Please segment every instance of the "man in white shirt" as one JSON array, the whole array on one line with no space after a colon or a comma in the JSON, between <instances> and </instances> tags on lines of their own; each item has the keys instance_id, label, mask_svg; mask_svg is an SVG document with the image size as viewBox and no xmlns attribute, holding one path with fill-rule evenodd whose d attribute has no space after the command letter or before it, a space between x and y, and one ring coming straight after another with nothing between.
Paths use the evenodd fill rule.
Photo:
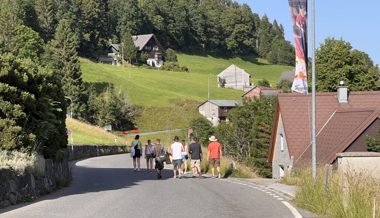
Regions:
<instances>
[{"instance_id":1,"label":"man in white shirt","mask_svg":"<svg viewBox=\"0 0 380 218\"><path fill-rule=\"evenodd\" d=\"M173 171L174 175L173 178L177 178L177 170L178 172L178 178L181 178L180 172L180 168L182 160L182 146L180 142L179 144L179 137L177 136L174 137L174 142L171 146L171 153L173 160Z\"/></svg>"}]
</instances>

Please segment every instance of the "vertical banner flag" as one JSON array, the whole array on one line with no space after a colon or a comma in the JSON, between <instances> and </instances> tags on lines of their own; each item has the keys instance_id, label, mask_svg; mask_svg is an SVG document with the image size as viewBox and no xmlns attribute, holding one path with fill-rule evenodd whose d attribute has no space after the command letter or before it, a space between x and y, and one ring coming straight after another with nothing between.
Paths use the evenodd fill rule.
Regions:
<instances>
[{"instance_id":1,"label":"vertical banner flag","mask_svg":"<svg viewBox=\"0 0 380 218\"><path fill-rule=\"evenodd\" d=\"M307 65L308 61L307 46L307 0L288 0L291 14L293 32L294 36L295 58L295 73L293 83L291 88L293 92L308 94L307 73Z\"/></svg>"}]
</instances>

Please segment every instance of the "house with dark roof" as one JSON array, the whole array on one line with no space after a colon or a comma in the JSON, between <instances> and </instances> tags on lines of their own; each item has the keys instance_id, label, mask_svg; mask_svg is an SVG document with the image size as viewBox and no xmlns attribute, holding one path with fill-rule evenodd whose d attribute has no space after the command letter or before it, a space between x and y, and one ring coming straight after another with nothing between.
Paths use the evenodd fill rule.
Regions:
<instances>
[{"instance_id":1,"label":"house with dark roof","mask_svg":"<svg viewBox=\"0 0 380 218\"><path fill-rule=\"evenodd\" d=\"M221 121L225 121L228 122L228 112L233 108L237 107L241 103L239 101L233 100L207 100L197 107L200 114L207 118L210 122L211 121L214 126L218 125Z\"/></svg>"},{"instance_id":2,"label":"house with dark roof","mask_svg":"<svg viewBox=\"0 0 380 218\"><path fill-rule=\"evenodd\" d=\"M259 86L255 86L246 92L242 95L243 100L250 101L257 99L259 99L262 97L267 97L276 96L279 94L277 93L282 93L283 91L279 89L275 89L270 87Z\"/></svg>"},{"instance_id":3,"label":"house with dark roof","mask_svg":"<svg viewBox=\"0 0 380 218\"><path fill-rule=\"evenodd\" d=\"M380 128L380 92L376 91L368 92L348 92L347 87L340 86L336 93L316 93L316 156L318 165L332 164L336 163L337 153L354 152L367 152L367 147L365 142L366 136L375 136ZM311 162L311 95L305 95L294 93L279 93L278 98L268 160L272 165L272 172L273 178L281 178L291 171L293 167L310 166Z\"/></svg>"},{"instance_id":4,"label":"house with dark roof","mask_svg":"<svg viewBox=\"0 0 380 218\"><path fill-rule=\"evenodd\" d=\"M154 34L147 34L143 35L136 35L132 36L133 41L138 53L145 53L148 55L147 64L153 67L160 67L163 65L163 61L162 57L164 52L164 50L160 43L157 39ZM121 57L121 50L119 44L111 44L108 49L109 53L105 55L99 57L99 62L102 63L117 64L118 57Z\"/></svg>"}]
</instances>

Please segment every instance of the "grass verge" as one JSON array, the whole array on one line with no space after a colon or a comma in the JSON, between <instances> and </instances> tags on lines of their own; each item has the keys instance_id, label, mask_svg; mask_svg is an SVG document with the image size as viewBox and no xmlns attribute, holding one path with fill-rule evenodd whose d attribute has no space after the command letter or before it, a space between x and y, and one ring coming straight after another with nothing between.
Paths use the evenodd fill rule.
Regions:
<instances>
[{"instance_id":1,"label":"grass verge","mask_svg":"<svg viewBox=\"0 0 380 218\"><path fill-rule=\"evenodd\" d=\"M376 214L375 218L380 218L380 181L365 175L356 175L348 176L347 180L349 187L347 197L347 207L344 206L343 195L343 181L341 176L336 172L334 172L327 186L324 185L323 170L319 168L317 178L315 182L312 181L311 173L310 170L301 169L303 170L298 170L290 177L286 177L281 181L286 184L296 185L300 187L294 201L298 206L307 209L312 212L328 217L337 218L372 218L373 217L374 202L376 202L375 212Z\"/></svg>"}]
</instances>

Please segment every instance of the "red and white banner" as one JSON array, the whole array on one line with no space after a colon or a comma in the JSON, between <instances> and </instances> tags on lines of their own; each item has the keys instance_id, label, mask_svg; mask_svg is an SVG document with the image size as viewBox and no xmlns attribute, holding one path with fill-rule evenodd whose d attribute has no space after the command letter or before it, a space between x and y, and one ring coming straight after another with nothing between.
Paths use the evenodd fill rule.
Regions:
<instances>
[{"instance_id":1,"label":"red and white banner","mask_svg":"<svg viewBox=\"0 0 380 218\"><path fill-rule=\"evenodd\" d=\"M292 91L295 92L307 94L308 93L307 74L307 65L308 61L307 46L307 0L288 0L291 14L293 31L294 35L295 58L296 62L295 63L295 73L293 82L292 87Z\"/></svg>"}]
</instances>

